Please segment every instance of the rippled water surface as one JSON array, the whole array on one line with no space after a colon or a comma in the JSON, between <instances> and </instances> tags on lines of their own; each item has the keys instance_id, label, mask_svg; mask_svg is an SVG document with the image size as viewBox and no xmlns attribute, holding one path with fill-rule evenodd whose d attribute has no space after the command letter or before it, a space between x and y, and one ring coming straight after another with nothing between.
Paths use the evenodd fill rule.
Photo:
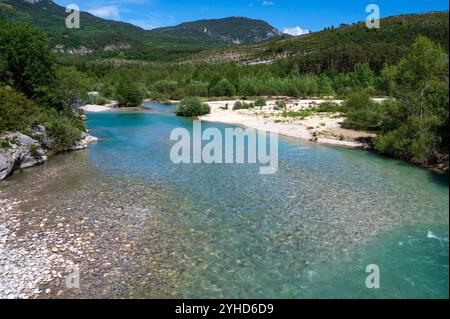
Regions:
<instances>
[{"instance_id":1,"label":"rippled water surface","mask_svg":"<svg viewBox=\"0 0 450 319\"><path fill-rule=\"evenodd\" d=\"M279 153L279 172L274 175L258 175L259 165L176 165L170 161L170 131L177 127L192 128L192 121L175 117L168 106L152 104L154 112L118 112L90 114L88 124L92 134L102 139L81 155L70 155L50 161L41 171L47 171L64 160L78 162L68 170L66 193L57 186L47 195L49 206L57 197L60 205L78 206L77 197L98 206L110 204L123 209L144 209L151 218L133 239L142 252L129 267L131 286L134 297L278 297L283 298L326 297L448 297L448 234L449 196L448 179L404 163L377 156L364 151L315 145L288 138L280 138ZM365 267L370 264L379 265L381 274L381 289L371 291L365 287ZM220 124L203 123L203 128L216 127L222 130L226 127ZM143 274L149 274L144 283L132 283ZM25 173L15 178L17 183L27 178Z\"/></svg>"}]
</instances>

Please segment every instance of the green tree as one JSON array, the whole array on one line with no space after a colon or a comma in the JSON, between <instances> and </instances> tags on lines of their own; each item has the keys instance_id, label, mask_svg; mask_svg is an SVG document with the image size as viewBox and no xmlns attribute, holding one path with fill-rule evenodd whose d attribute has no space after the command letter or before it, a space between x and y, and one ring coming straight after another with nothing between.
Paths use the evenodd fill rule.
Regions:
<instances>
[{"instance_id":1,"label":"green tree","mask_svg":"<svg viewBox=\"0 0 450 319\"><path fill-rule=\"evenodd\" d=\"M136 107L141 105L143 99L143 95L139 89L135 82L125 77L122 77L117 85L116 90L116 97L118 101L119 105L126 107Z\"/></svg>"},{"instance_id":2,"label":"green tree","mask_svg":"<svg viewBox=\"0 0 450 319\"><path fill-rule=\"evenodd\" d=\"M343 125L346 128L362 130L376 130L380 128L382 115L380 112L380 105L372 100L366 92L362 91L360 92L356 92L351 94L345 102L343 106L344 110L346 111L347 117Z\"/></svg>"},{"instance_id":3,"label":"green tree","mask_svg":"<svg viewBox=\"0 0 450 319\"><path fill-rule=\"evenodd\" d=\"M184 94L187 96L199 96L203 97L208 96L208 85L206 82L198 81L192 81L184 87Z\"/></svg>"},{"instance_id":4,"label":"green tree","mask_svg":"<svg viewBox=\"0 0 450 319\"><path fill-rule=\"evenodd\" d=\"M228 97L234 96L236 92L236 88L235 87L230 81L226 79L222 79L214 86L210 89L209 95L212 96L230 96Z\"/></svg>"},{"instance_id":5,"label":"green tree","mask_svg":"<svg viewBox=\"0 0 450 319\"><path fill-rule=\"evenodd\" d=\"M164 79L164 80L157 81L153 86L153 90L163 96L168 97L172 97L175 93L178 88L178 84L176 81L168 80Z\"/></svg>"},{"instance_id":6,"label":"green tree","mask_svg":"<svg viewBox=\"0 0 450 319\"><path fill-rule=\"evenodd\" d=\"M435 162L440 154L448 154L449 130L448 73L448 62L442 49L426 37L420 36L414 43L407 58L403 59L395 70L389 70L390 86L394 87L394 93L399 101L397 107L385 112L381 133L375 141L375 148L383 153L426 165Z\"/></svg>"},{"instance_id":7,"label":"green tree","mask_svg":"<svg viewBox=\"0 0 450 319\"><path fill-rule=\"evenodd\" d=\"M209 105L206 104L201 102L199 98L195 97L190 97L181 101L181 103L176 113L178 116L189 117L194 117L201 116L207 114L209 114L211 110L210 109Z\"/></svg>"},{"instance_id":8,"label":"green tree","mask_svg":"<svg viewBox=\"0 0 450 319\"><path fill-rule=\"evenodd\" d=\"M53 55L49 49L47 38L43 33L27 25L0 20L0 83L10 85L32 98L39 88L51 85L54 79L55 72Z\"/></svg>"},{"instance_id":9,"label":"green tree","mask_svg":"<svg viewBox=\"0 0 450 319\"><path fill-rule=\"evenodd\" d=\"M87 93L91 86L91 79L84 73L80 72L73 67L59 67L56 71L56 84L55 91L60 104L64 108L70 107L73 105L78 103L87 98Z\"/></svg>"}]
</instances>

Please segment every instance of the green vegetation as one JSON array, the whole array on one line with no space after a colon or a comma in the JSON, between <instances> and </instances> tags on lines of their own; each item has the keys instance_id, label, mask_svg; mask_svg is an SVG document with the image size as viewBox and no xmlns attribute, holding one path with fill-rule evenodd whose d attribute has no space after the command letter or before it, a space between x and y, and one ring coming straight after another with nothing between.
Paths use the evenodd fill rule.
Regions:
<instances>
[{"instance_id":1,"label":"green vegetation","mask_svg":"<svg viewBox=\"0 0 450 319\"><path fill-rule=\"evenodd\" d=\"M143 96L135 82L128 78L120 79L116 88L116 97L118 101L120 106L127 107L135 107L140 106L142 102Z\"/></svg>"},{"instance_id":2,"label":"green vegetation","mask_svg":"<svg viewBox=\"0 0 450 319\"><path fill-rule=\"evenodd\" d=\"M373 131L379 129L381 124L381 110L382 106L380 103L374 102L366 92L358 92L350 94L343 107L346 112L347 118L344 123L343 127L351 129Z\"/></svg>"},{"instance_id":3,"label":"green vegetation","mask_svg":"<svg viewBox=\"0 0 450 319\"><path fill-rule=\"evenodd\" d=\"M394 67L386 67L381 74L381 82L385 83L388 92L392 94L393 98L381 103L373 102L367 93L361 92L352 93L344 105L347 117L344 127L374 131L379 134L374 143L375 149L382 153L424 165L432 165L448 154L449 132L448 72L448 59L442 48L425 37L419 37L414 43L407 57Z\"/></svg>"},{"instance_id":4,"label":"green vegetation","mask_svg":"<svg viewBox=\"0 0 450 319\"><path fill-rule=\"evenodd\" d=\"M48 49L48 43L46 37L40 32L24 24L7 23L0 17L0 54L0 85L10 85L25 93L29 98L37 95L39 90L51 84L55 71L51 53Z\"/></svg>"},{"instance_id":5,"label":"green vegetation","mask_svg":"<svg viewBox=\"0 0 450 319\"><path fill-rule=\"evenodd\" d=\"M201 102L199 98L194 97L190 97L181 101L181 103L176 113L178 116L189 117L195 117L205 115L210 113L210 107L206 104Z\"/></svg>"},{"instance_id":6,"label":"green vegetation","mask_svg":"<svg viewBox=\"0 0 450 319\"><path fill-rule=\"evenodd\" d=\"M321 74L325 72L352 72L357 63L367 63L371 70L378 72L382 69L384 64L396 64L405 56L410 46L419 35L426 36L443 47L448 51L449 21L448 12L430 12L432 13L402 15L385 18L380 21L382 27L378 29L367 29L365 22L355 23L302 36L261 43L256 45L231 47L203 52L195 55L188 60L194 62L221 63L231 61L242 63L265 61L276 61L285 74L297 69L304 73ZM286 59L280 57L291 57Z\"/></svg>"},{"instance_id":7,"label":"green vegetation","mask_svg":"<svg viewBox=\"0 0 450 319\"><path fill-rule=\"evenodd\" d=\"M0 149L9 149L11 148L14 141L11 141L10 138L6 137L2 137L4 138L0 138Z\"/></svg>"},{"instance_id":8,"label":"green vegetation","mask_svg":"<svg viewBox=\"0 0 450 319\"><path fill-rule=\"evenodd\" d=\"M276 103L274 107L274 110L278 111L282 111L286 110L287 107L285 102L283 101L276 101Z\"/></svg>"},{"instance_id":9,"label":"green vegetation","mask_svg":"<svg viewBox=\"0 0 450 319\"><path fill-rule=\"evenodd\" d=\"M267 105L267 102L265 98L260 97L255 101L254 106L257 107L263 107Z\"/></svg>"},{"instance_id":10,"label":"green vegetation","mask_svg":"<svg viewBox=\"0 0 450 319\"><path fill-rule=\"evenodd\" d=\"M327 113L341 113L345 112L345 107L341 105L335 103L329 102L325 102L320 104L316 107L317 112L322 113L320 112Z\"/></svg>"},{"instance_id":11,"label":"green vegetation","mask_svg":"<svg viewBox=\"0 0 450 319\"><path fill-rule=\"evenodd\" d=\"M40 147L40 145L36 144L31 144L29 147L30 154L35 158L39 157L38 151Z\"/></svg>"},{"instance_id":12,"label":"green vegetation","mask_svg":"<svg viewBox=\"0 0 450 319\"><path fill-rule=\"evenodd\" d=\"M229 17L227 18L202 20L184 23L173 27L167 27L151 30L153 34L170 35L176 37L188 37L207 40L214 40L219 43L236 44L236 39L239 39L239 44L251 44L271 39L281 38L282 34L272 26L265 21L246 18L244 17Z\"/></svg>"},{"instance_id":13,"label":"green vegetation","mask_svg":"<svg viewBox=\"0 0 450 319\"><path fill-rule=\"evenodd\" d=\"M210 87L209 92L210 96L229 96L227 97L234 96L236 93L236 89L234 84L227 79L221 79L216 84L214 80L210 82Z\"/></svg>"},{"instance_id":14,"label":"green vegetation","mask_svg":"<svg viewBox=\"0 0 450 319\"><path fill-rule=\"evenodd\" d=\"M205 50L232 45L235 39L240 39L243 44L254 43L271 38L268 34L275 29L264 21L242 18L231 18L185 23L179 26L158 29L148 31L128 23L101 19L85 12L81 12L80 17L81 24L79 29L67 29L64 23L67 14L64 7L49 1L43 1L32 4L21 0L2 0L0 8L0 14L14 21L27 23L47 34L49 38L51 48L56 48L59 53L70 54L92 58L101 58L128 59L154 61L173 61ZM206 27L210 31L207 33L203 32ZM279 35L273 33L273 37Z\"/></svg>"},{"instance_id":15,"label":"green vegetation","mask_svg":"<svg viewBox=\"0 0 450 319\"><path fill-rule=\"evenodd\" d=\"M102 105L108 104L111 101L108 101L105 97L101 96L88 96L86 102L87 104Z\"/></svg>"},{"instance_id":16,"label":"green vegetation","mask_svg":"<svg viewBox=\"0 0 450 319\"><path fill-rule=\"evenodd\" d=\"M448 156L449 138L449 80L448 57L440 46L434 43L425 37L419 37L413 45L408 57L402 60L399 65L391 70L395 96L399 103L390 102L385 104L383 108L383 119L381 123L381 133L375 142L375 148L382 153L426 165L436 163L444 153Z\"/></svg>"},{"instance_id":17,"label":"green vegetation","mask_svg":"<svg viewBox=\"0 0 450 319\"><path fill-rule=\"evenodd\" d=\"M76 69L57 66L47 44L45 36L41 33L28 26L6 21L0 17L0 131L17 131L31 136L30 128L38 124L44 125L50 138L54 140L54 151L62 151L80 139L84 126L79 116L71 110L71 106L85 95L86 81L87 77Z\"/></svg>"},{"instance_id":18,"label":"green vegetation","mask_svg":"<svg viewBox=\"0 0 450 319\"><path fill-rule=\"evenodd\" d=\"M254 103L249 103L238 101L234 104L233 110L251 109L252 109L256 106L255 105Z\"/></svg>"},{"instance_id":19,"label":"green vegetation","mask_svg":"<svg viewBox=\"0 0 450 319\"><path fill-rule=\"evenodd\" d=\"M344 104L324 103L311 109L294 112L287 110L284 102L280 100L274 108L286 116L304 118L318 112L337 113L333 116L346 116L343 127L376 132L378 137L374 141L374 148L383 154L426 165L437 163L448 153L448 12L435 12L430 14L406 15L384 19L382 29L369 31L363 24L358 23L294 38L276 40L256 45L232 47L208 51L177 63L165 63L193 51L179 51L185 42L179 42L167 52L169 38L175 41L174 32L191 32L192 37L184 35L183 41L192 41L197 37L195 23L185 30L160 29L144 41L143 30L126 24L102 20L89 16L85 25L91 28L75 31L66 38L56 30L56 20L47 26L51 46L63 40L71 47L88 43L97 49L96 56L103 59L75 56L54 58L45 35L28 26L0 20L0 90L2 117L0 121L0 130L18 130L24 132L34 123L44 123L62 146L77 138L83 128L70 108L85 101L102 105L109 99L117 99L121 106L139 106L144 96L160 101L183 99L177 115L192 117L209 113L209 107L198 98L256 98L255 104L240 101L231 107L235 110L266 106L266 98L291 97L295 98L334 97L345 99ZM119 59L104 59L117 56L118 52L100 50L112 42L120 44L123 39L117 36L118 30L127 36L132 49L121 49ZM12 7L2 7L8 17L20 20L12 11L30 12L32 5L10 0ZM40 13L49 21L48 13L60 14L58 7L50 6L47 12ZM373 102L372 96L388 96L385 102ZM100 91L101 97L87 97L87 91ZM159 63L127 60L123 58L155 60ZM151 39L156 35L160 41L155 48ZM239 63L227 62L228 57L232 57ZM205 49L204 43L197 42L198 48ZM271 63L252 64L253 61L266 61ZM41 24L32 17L33 24ZM27 21L31 16L22 16Z\"/></svg>"}]
</instances>

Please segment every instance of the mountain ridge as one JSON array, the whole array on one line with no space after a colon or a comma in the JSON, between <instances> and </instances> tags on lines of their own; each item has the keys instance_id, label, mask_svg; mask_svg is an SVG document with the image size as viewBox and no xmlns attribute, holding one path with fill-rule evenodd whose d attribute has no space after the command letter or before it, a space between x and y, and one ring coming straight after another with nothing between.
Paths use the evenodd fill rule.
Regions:
<instances>
[{"instance_id":1,"label":"mountain ridge","mask_svg":"<svg viewBox=\"0 0 450 319\"><path fill-rule=\"evenodd\" d=\"M189 22L185 22L175 26L158 28L150 31L151 32L165 34L201 35L223 42L230 44L253 44L285 35L265 21L262 20L239 16L233 16L217 19L203 19Z\"/></svg>"},{"instance_id":2,"label":"mountain ridge","mask_svg":"<svg viewBox=\"0 0 450 319\"><path fill-rule=\"evenodd\" d=\"M12 20L31 24L47 34L50 40L50 44L55 52L71 55L92 55L103 58L124 57L128 59L158 60L171 60L209 49L229 46L241 43L255 43L271 38L279 35L279 31L274 28L264 21L240 17L235 17L220 19L210 19L206 26L213 31L203 32L197 28L199 24L203 24L204 20L183 23L177 26L147 30L126 22L103 19L86 12L80 12L81 29L66 29L65 20L68 14L63 7L50 0L0 0L0 13ZM255 37L244 37L245 33L251 33L254 29ZM220 26L221 22L226 22L226 26ZM236 23L236 19L240 19L240 23Z\"/></svg>"}]
</instances>

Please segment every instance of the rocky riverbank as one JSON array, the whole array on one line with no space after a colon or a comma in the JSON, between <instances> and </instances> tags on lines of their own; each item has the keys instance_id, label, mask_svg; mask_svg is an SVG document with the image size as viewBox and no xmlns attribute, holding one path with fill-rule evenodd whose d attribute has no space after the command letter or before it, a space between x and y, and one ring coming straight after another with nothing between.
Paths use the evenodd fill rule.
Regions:
<instances>
[{"instance_id":1,"label":"rocky riverbank","mask_svg":"<svg viewBox=\"0 0 450 319\"><path fill-rule=\"evenodd\" d=\"M44 127L39 125L29 129L33 137L17 132L4 132L0 134L0 180L4 179L18 169L22 169L34 166L42 163L46 161L52 152L54 142L48 135ZM87 148L88 144L97 140L98 139L84 132L81 134L81 139L66 149L65 151L73 151Z\"/></svg>"}]
</instances>

